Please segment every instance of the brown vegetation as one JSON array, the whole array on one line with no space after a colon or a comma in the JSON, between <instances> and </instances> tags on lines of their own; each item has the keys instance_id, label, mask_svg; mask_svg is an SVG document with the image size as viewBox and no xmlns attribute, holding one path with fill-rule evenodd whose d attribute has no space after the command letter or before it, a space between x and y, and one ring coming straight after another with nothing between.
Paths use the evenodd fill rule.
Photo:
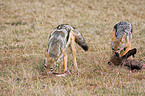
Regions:
<instances>
[{"instance_id":1,"label":"brown vegetation","mask_svg":"<svg viewBox=\"0 0 145 96\"><path fill-rule=\"evenodd\" d=\"M132 72L121 67L117 68L110 67L107 63L110 58L111 50L111 38L110 34L114 25L121 21L129 21L133 26L133 37L132 42L133 48L138 48L138 53L136 56L136 60L145 62L145 19L145 0L1 0L0 3L0 70L0 95L5 96L36 96L65 96L63 95L72 96L95 96L108 95L112 96L129 95L144 95L145 83L145 70L138 71L136 72ZM79 30L83 35L89 47L89 51L84 53L77 46L77 60L79 71L79 76L74 68L72 55L68 48L68 69L72 71L71 75L64 77L53 77L42 79L32 80L32 77L38 76L44 71L43 64L43 49L47 47L48 42L48 38L50 34L59 24L69 24L73 26Z\"/></svg>"}]
</instances>

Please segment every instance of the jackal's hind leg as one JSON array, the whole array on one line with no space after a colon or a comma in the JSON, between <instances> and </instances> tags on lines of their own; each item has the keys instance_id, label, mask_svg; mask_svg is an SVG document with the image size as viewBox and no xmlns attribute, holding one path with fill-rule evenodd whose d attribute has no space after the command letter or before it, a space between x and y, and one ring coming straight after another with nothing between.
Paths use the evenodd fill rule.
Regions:
<instances>
[{"instance_id":1,"label":"jackal's hind leg","mask_svg":"<svg viewBox=\"0 0 145 96\"><path fill-rule=\"evenodd\" d=\"M72 36L71 45L73 53L74 63L74 64L77 69L78 70L76 58L76 54L75 43L75 38L76 37Z\"/></svg>"}]
</instances>

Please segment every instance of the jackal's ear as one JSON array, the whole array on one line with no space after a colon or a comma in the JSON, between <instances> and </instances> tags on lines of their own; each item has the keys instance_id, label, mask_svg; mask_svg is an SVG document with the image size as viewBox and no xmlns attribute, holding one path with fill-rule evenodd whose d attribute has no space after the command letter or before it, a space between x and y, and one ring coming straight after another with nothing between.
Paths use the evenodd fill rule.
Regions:
<instances>
[{"instance_id":1,"label":"jackal's ear","mask_svg":"<svg viewBox=\"0 0 145 96\"><path fill-rule=\"evenodd\" d=\"M112 40L116 40L115 32L114 30L111 34Z\"/></svg>"},{"instance_id":2,"label":"jackal's ear","mask_svg":"<svg viewBox=\"0 0 145 96\"><path fill-rule=\"evenodd\" d=\"M47 56L47 58L50 57L48 53L49 52L45 52L44 54L46 58Z\"/></svg>"},{"instance_id":3,"label":"jackal's ear","mask_svg":"<svg viewBox=\"0 0 145 96\"><path fill-rule=\"evenodd\" d=\"M124 35L118 40L122 41L125 40L126 34L125 32Z\"/></svg>"}]
</instances>

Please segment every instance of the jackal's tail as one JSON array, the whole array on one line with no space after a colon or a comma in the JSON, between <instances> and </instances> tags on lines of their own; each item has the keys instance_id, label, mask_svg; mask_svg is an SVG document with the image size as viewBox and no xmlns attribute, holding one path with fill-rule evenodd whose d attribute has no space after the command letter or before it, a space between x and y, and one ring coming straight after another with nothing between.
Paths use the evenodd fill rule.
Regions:
<instances>
[{"instance_id":1,"label":"jackal's tail","mask_svg":"<svg viewBox=\"0 0 145 96\"><path fill-rule=\"evenodd\" d=\"M76 29L73 30L73 31L75 34L75 42L80 46L86 51L88 51L88 47L81 33Z\"/></svg>"}]
</instances>

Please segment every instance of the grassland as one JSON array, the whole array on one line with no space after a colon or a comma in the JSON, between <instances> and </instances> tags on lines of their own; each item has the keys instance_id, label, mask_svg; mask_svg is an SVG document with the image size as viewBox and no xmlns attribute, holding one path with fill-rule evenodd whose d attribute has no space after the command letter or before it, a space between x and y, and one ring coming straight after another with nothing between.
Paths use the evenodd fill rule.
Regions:
<instances>
[{"instance_id":1,"label":"grassland","mask_svg":"<svg viewBox=\"0 0 145 96\"><path fill-rule=\"evenodd\" d=\"M116 68L108 66L107 63L110 58L111 50L111 38L110 34L112 31L114 25L120 21L126 21L130 22L133 26L133 38L132 43L133 47L137 48L138 52L135 59L145 62L145 0L0 0L0 96L65 96L63 95L72 96L128 96L144 96L145 92L145 70L134 72L120 67ZM70 76L62 77L54 77L42 78L34 80L32 78L40 75L44 71L43 64L43 49L47 48L48 38L51 32L60 24L66 24L66 23L71 25L77 28L84 36L89 47L89 51L87 52L80 50L80 47L76 46L77 50L77 60L80 73L81 74L77 75L74 69L73 61L71 52L69 49L68 52L69 56L68 61L68 69L73 71Z\"/></svg>"}]
</instances>

